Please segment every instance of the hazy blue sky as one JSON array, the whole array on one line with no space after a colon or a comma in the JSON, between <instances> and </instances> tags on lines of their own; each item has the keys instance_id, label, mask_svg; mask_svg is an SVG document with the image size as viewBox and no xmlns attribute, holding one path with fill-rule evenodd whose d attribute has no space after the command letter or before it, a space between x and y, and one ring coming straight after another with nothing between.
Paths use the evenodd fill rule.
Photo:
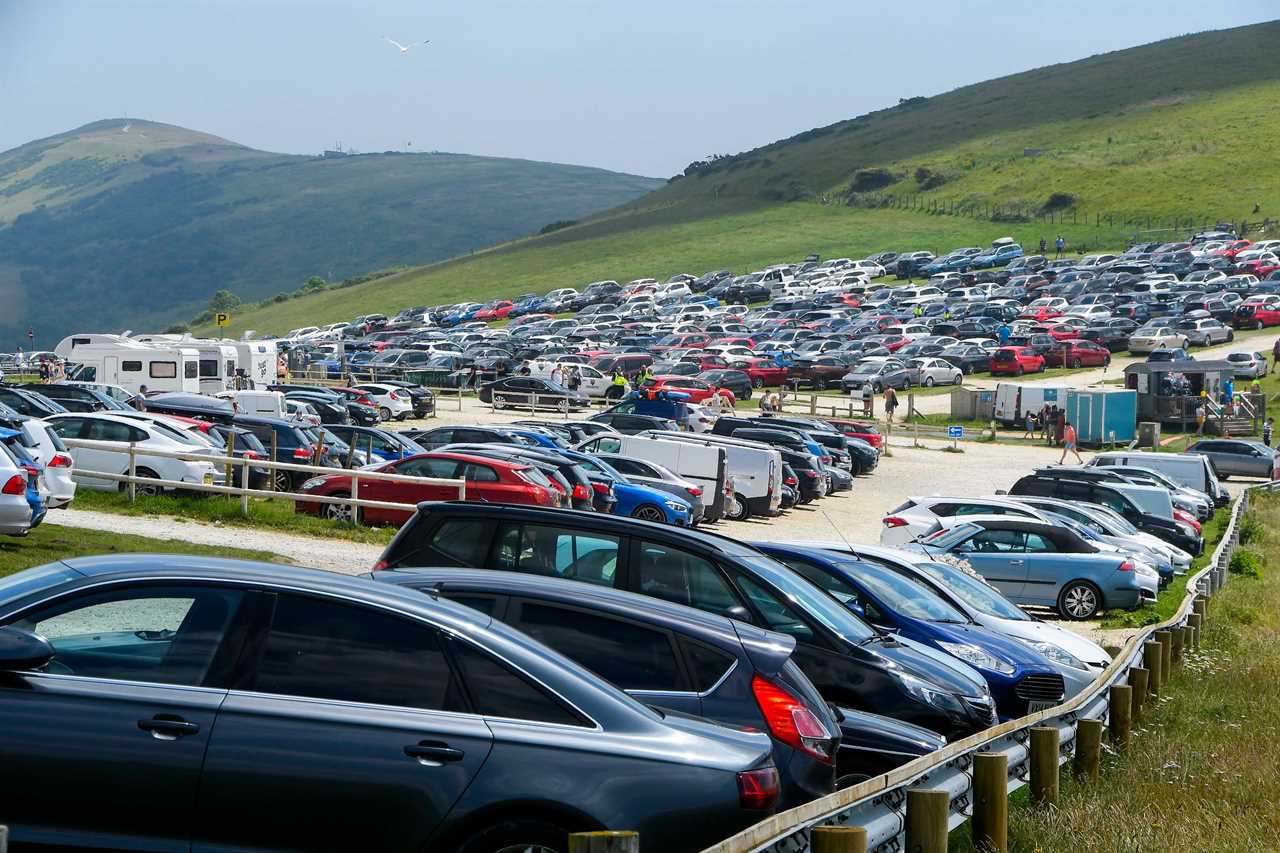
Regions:
<instances>
[{"instance_id":1,"label":"hazy blue sky","mask_svg":"<svg viewBox=\"0 0 1280 853\"><path fill-rule=\"evenodd\" d=\"M127 115L188 126L265 150L314 153L339 141L364 152L405 146L586 164L664 177L709 152L736 152L917 95L928 95L1000 75L1182 34L1269 20L1277 15L1277 0L1072 0L1068 2L956 0L869 3L856 0L478 0L447 2L297 0L0 0L0 150L102 118ZM401 41L431 39L431 44L402 56L380 38L385 35Z\"/></svg>"}]
</instances>

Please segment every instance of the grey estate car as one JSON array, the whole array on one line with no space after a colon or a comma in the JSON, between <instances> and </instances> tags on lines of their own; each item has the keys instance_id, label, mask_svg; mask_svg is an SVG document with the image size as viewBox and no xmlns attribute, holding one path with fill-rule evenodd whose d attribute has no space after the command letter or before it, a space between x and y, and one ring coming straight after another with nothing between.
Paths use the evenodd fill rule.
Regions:
<instances>
[{"instance_id":1,"label":"grey estate car","mask_svg":"<svg viewBox=\"0 0 1280 853\"><path fill-rule=\"evenodd\" d=\"M1230 476L1240 476L1261 478L1269 480L1275 479L1277 474L1277 451L1259 441L1240 439L1203 439L1190 446L1185 452L1204 455L1210 459L1220 479L1226 479Z\"/></svg>"},{"instance_id":2,"label":"grey estate car","mask_svg":"<svg viewBox=\"0 0 1280 853\"><path fill-rule=\"evenodd\" d=\"M220 849L390 850L483 853L514 849L566 850L568 832L607 828L639 830L647 851L698 850L757 821L773 807L779 782L767 735L652 710L553 650L474 610L371 580L279 565L163 555L125 555L71 560L21 572L0 581L0 817L17 843L155 850Z\"/></svg>"}]
</instances>

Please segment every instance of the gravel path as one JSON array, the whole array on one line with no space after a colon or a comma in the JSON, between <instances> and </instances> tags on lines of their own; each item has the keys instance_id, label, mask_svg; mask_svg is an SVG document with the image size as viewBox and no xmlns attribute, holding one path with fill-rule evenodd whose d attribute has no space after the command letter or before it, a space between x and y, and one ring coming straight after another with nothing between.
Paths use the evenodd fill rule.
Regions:
<instances>
[{"instance_id":1,"label":"gravel path","mask_svg":"<svg viewBox=\"0 0 1280 853\"><path fill-rule=\"evenodd\" d=\"M278 555L296 564L352 574L369 571L382 552L381 546L357 543L344 540L295 535L266 530L177 519L169 517L157 518L136 517L72 509L51 512L45 524L144 536L164 540L194 541L204 545L265 551Z\"/></svg>"}]
</instances>

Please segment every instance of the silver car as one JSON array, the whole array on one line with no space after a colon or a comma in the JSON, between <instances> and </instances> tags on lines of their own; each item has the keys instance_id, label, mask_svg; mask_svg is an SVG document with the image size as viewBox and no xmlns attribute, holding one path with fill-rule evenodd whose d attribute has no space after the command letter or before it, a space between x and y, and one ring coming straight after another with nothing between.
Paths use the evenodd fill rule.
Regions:
<instances>
[{"instance_id":1,"label":"silver car","mask_svg":"<svg viewBox=\"0 0 1280 853\"><path fill-rule=\"evenodd\" d=\"M1278 471L1277 451L1259 441L1240 439L1206 439L1197 442L1189 447L1186 452L1202 454L1210 459L1221 480L1233 475L1262 478L1268 480L1276 479Z\"/></svg>"},{"instance_id":2,"label":"silver car","mask_svg":"<svg viewBox=\"0 0 1280 853\"><path fill-rule=\"evenodd\" d=\"M32 519L32 509L27 497L28 473L20 468L9 454L0 449L0 534L19 536L24 535L29 531Z\"/></svg>"},{"instance_id":3,"label":"silver car","mask_svg":"<svg viewBox=\"0 0 1280 853\"><path fill-rule=\"evenodd\" d=\"M1268 366L1266 358L1258 353L1246 352L1229 353L1226 360L1232 364L1234 377L1238 379L1258 379L1266 376L1268 372Z\"/></svg>"},{"instance_id":4,"label":"silver car","mask_svg":"<svg viewBox=\"0 0 1280 853\"><path fill-rule=\"evenodd\" d=\"M1234 340L1234 331L1216 319L1211 318L1185 319L1177 324L1177 330L1186 336L1188 344L1198 346L1207 346L1220 343L1230 342Z\"/></svg>"}]
</instances>

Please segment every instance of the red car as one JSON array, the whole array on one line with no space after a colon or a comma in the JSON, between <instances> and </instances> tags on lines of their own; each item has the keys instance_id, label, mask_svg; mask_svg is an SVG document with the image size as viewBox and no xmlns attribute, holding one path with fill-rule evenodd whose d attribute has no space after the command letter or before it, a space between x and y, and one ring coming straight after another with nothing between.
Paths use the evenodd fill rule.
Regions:
<instances>
[{"instance_id":1,"label":"red car","mask_svg":"<svg viewBox=\"0 0 1280 853\"><path fill-rule=\"evenodd\" d=\"M1064 360L1067 366L1073 368L1110 365L1111 355L1108 349L1094 342L1080 339L1068 339L1044 353L1045 366L1063 366Z\"/></svg>"},{"instance_id":2,"label":"red car","mask_svg":"<svg viewBox=\"0 0 1280 853\"><path fill-rule=\"evenodd\" d=\"M451 452L433 452L405 458L369 469L377 472L429 478L463 478L466 482L466 500L554 507L561 506L561 494L540 470L520 463ZM456 500L458 490L450 485L421 482L360 479L356 498L414 505L423 501ZM362 507L353 515L350 505L299 501L294 504L296 512L322 516L337 520L358 521L373 525L388 524L401 525L413 515L413 510ZM352 479L350 472L314 477L301 485L299 492L330 497L351 497Z\"/></svg>"},{"instance_id":3,"label":"red car","mask_svg":"<svg viewBox=\"0 0 1280 853\"><path fill-rule=\"evenodd\" d=\"M689 398L689 402L699 404L707 400L717 393L722 397L722 401L731 406L736 405L736 398L729 389L718 388L704 380L694 377L675 375L659 375L651 378L644 383L644 389L655 392L662 391L671 391L686 394Z\"/></svg>"},{"instance_id":4,"label":"red car","mask_svg":"<svg viewBox=\"0 0 1280 853\"><path fill-rule=\"evenodd\" d=\"M1194 515L1175 507L1173 510L1173 516L1175 520L1185 523L1193 529L1197 534L1201 533L1202 525Z\"/></svg>"},{"instance_id":5,"label":"red car","mask_svg":"<svg viewBox=\"0 0 1280 853\"><path fill-rule=\"evenodd\" d=\"M1257 258L1237 263L1235 269L1236 274L1253 274L1260 279L1264 278L1272 272L1280 268L1280 258L1271 253L1267 253Z\"/></svg>"},{"instance_id":6,"label":"red car","mask_svg":"<svg viewBox=\"0 0 1280 853\"><path fill-rule=\"evenodd\" d=\"M867 442L878 450L883 450L884 437L875 425L866 422L845 420L829 420L830 424L847 437L857 438Z\"/></svg>"},{"instance_id":7,"label":"red car","mask_svg":"<svg viewBox=\"0 0 1280 853\"><path fill-rule=\"evenodd\" d=\"M756 343L752 338L736 336L734 337L725 337L716 339L712 342L714 345L737 346L743 346L750 349L755 349Z\"/></svg>"},{"instance_id":8,"label":"red car","mask_svg":"<svg viewBox=\"0 0 1280 853\"><path fill-rule=\"evenodd\" d=\"M366 391L358 389L343 387L332 387L329 389L343 396L347 401L356 403L376 409L379 408L368 395Z\"/></svg>"},{"instance_id":9,"label":"red car","mask_svg":"<svg viewBox=\"0 0 1280 853\"><path fill-rule=\"evenodd\" d=\"M1252 241L1245 239L1236 241L1221 249L1215 251L1212 254L1229 258L1234 259L1239 253L1248 249L1252 246Z\"/></svg>"},{"instance_id":10,"label":"red car","mask_svg":"<svg viewBox=\"0 0 1280 853\"><path fill-rule=\"evenodd\" d=\"M475 319L480 321L489 322L504 319L514 309L514 303L509 300L498 300L490 304L476 313Z\"/></svg>"},{"instance_id":11,"label":"red car","mask_svg":"<svg viewBox=\"0 0 1280 853\"><path fill-rule=\"evenodd\" d=\"M1062 316L1064 312L1064 307L1057 304L1049 304L1051 305L1029 306L1020 314L1020 319L1028 319L1033 320L1038 323L1044 323L1052 319Z\"/></svg>"},{"instance_id":12,"label":"red car","mask_svg":"<svg viewBox=\"0 0 1280 853\"><path fill-rule=\"evenodd\" d=\"M1047 333L1059 342L1063 342L1077 338L1079 337L1080 329L1073 325L1060 323L1048 326Z\"/></svg>"},{"instance_id":13,"label":"red car","mask_svg":"<svg viewBox=\"0 0 1280 853\"><path fill-rule=\"evenodd\" d=\"M1236 307L1233 319L1233 325L1237 328L1247 327L1258 328L1280 325L1280 296L1267 294L1248 298L1243 303Z\"/></svg>"},{"instance_id":14,"label":"red car","mask_svg":"<svg viewBox=\"0 0 1280 853\"><path fill-rule=\"evenodd\" d=\"M1016 346L1008 346L997 349L991 358L990 371L992 375L1013 375L1020 376L1029 372L1042 372L1045 368L1045 359L1034 352L1028 347Z\"/></svg>"},{"instance_id":15,"label":"red car","mask_svg":"<svg viewBox=\"0 0 1280 853\"><path fill-rule=\"evenodd\" d=\"M778 366L771 358L752 358L739 363L734 367L749 375L754 388L762 388L766 386L782 386L787 382L790 372L789 368Z\"/></svg>"}]
</instances>

